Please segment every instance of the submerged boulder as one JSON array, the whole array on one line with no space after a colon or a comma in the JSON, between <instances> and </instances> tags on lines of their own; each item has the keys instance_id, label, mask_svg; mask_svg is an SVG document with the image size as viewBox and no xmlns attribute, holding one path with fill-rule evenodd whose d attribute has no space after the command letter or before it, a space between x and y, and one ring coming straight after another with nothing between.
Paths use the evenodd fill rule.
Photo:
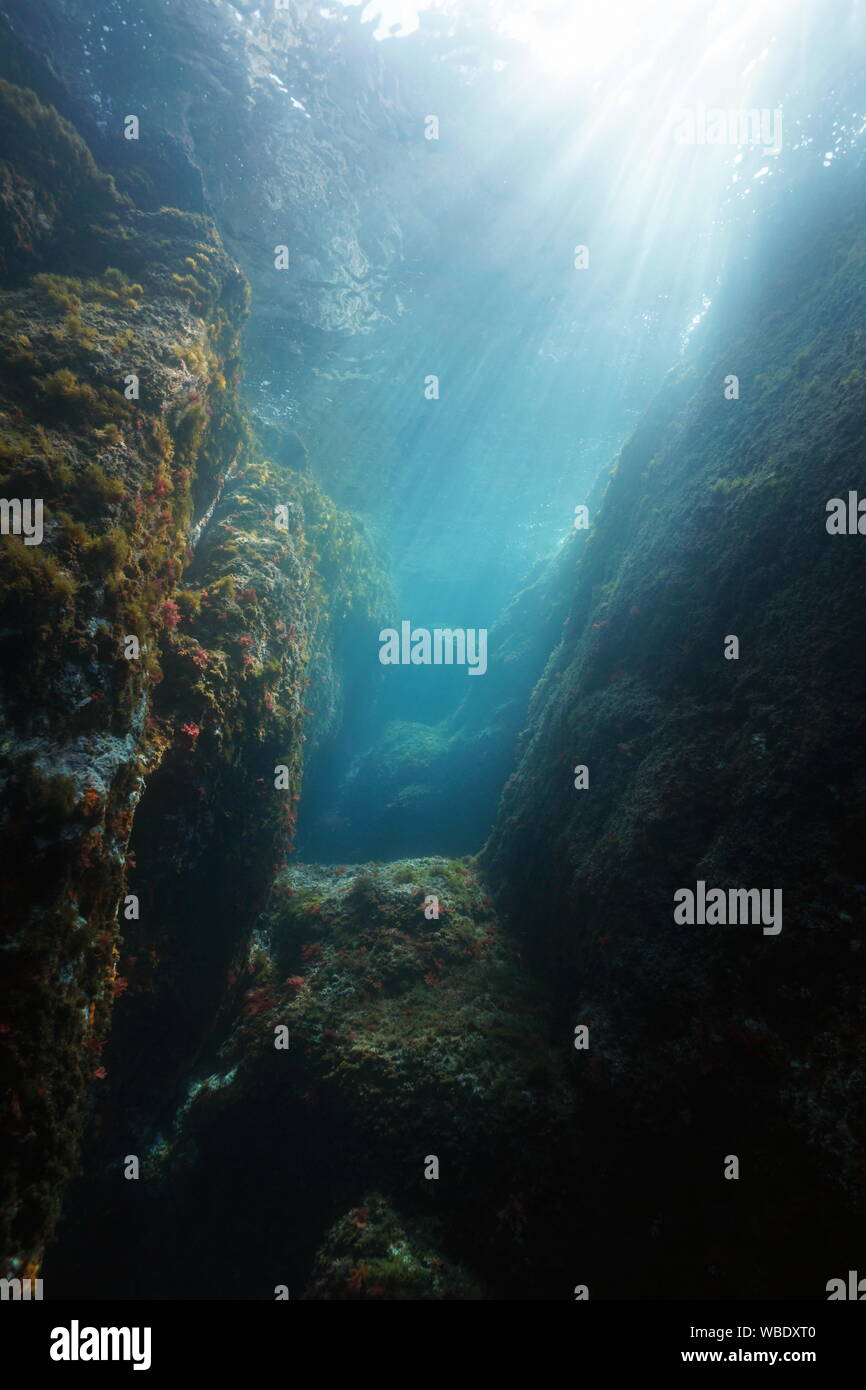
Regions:
<instances>
[{"instance_id":1,"label":"submerged boulder","mask_svg":"<svg viewBox=\"0 0 866 1390\"><path fill-rule=\"evenodd\" d=\"M375 1193L365 1197L359 1206L348 1211L329 1231L316 1256L311 1278L303 1297L309 1300L336 1301L435 1301L444 1300L477 1301L484 1297L479 1287L463 1269L442 1257L435 1246L429 1245L430 1233L407 1226L386 1199Z\"/></svg>"},{"instance_id":2,"label":"submerged boulder","mask_svg":"<svg viewBox=\"0 0 866 1390\"><path fill-rule=\"evenodd\" d=\"M158 1278L165 1297L174 1292L172 1269L182 1268L202 1292L216 1297L242 1265L257 1270L250 1297L272 1297L275 1286L309 1287L306 1297L478 1298L477 1285L500 1291L533 1287L533 1266L546 1243L564 1240L569 1221L556 1175L570 1153L570 1100L565 1049L550 1045L547 1005L501 930L484 886L471 862L431 859L336 867L298 865L278 877L241 972L228 981L222 1018L189 1074L186 1095L158 1133L128 1141L143 1156L141 1184L120 1184L100 1219L102 1258L145 1296L156 1271L141 1272L141 1241L163 1251ZM82 1190L85 1209L94 1210L96 1185L104 1202L108 1195L102 1174ZM382 1197L359 1204L374 1216L358 1217L357 1192L368 1189ZM203 1220L202 1200L217 1222ZM227 1218L248 1209L250 1219Z\"/></svg>"}]
</instances>

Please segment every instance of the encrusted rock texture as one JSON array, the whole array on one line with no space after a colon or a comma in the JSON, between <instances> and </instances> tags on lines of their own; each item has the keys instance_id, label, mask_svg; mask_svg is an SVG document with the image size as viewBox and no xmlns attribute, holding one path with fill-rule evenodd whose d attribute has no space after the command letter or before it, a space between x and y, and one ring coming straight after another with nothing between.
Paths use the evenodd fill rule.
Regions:
<instances>
[{"instance_id":1,"label":"encrusted rock texture","mask_svg":"<svg viewBox=\"0 0 866 1390\"><path fill-rule=\"evenodd\" d=\"M297 864L278 875L244 958L227 974L225 1007L190 1069L174 1110L132 1111L93 1148L84 1206L107 1260L97 1285L119 1279L144 1297L153 1295L157 1251L159 1296L189 1297L189 1270L200 1298L236 1285L239 1298L269 1298L284 1284L294 1297L358 1300L476 1298L547 1285L543 1262L569 1238L571 1197L563 1178L574 1149L568 1051L553 1044L548 1003L500 925L487 889L471 860L421 859L382 864L319 866ZM141 1183L124 1183L119 1177L122 1145L142 1156Z\"/></svg>"},{"instance_id":2,"label":"encrusted rock texture","mask_svg":"<svg viewBox=\"0 0 866 1390\"><path fill-rule=\"evenodd\" d=\"M32 1264L55 1222L64 1183L73 1168L91 1084L106 1080L103 1049L113 1003L131 982L118 971L121 922L144 976L183 925L182 905L172 909L171 886L183 868L220 866L210 883L218 916L212 935L227 955L241 948L273 869L292 842L306 724L316 715L325 728L340 712L333 639L342 626L370 610L378 577L364 539L304 474L262 462L239 402L239 335L248 303L248 285L207 217L170 208L144 212L98 169L75 129L29 90L1 81L0 110L7 158L0 168L4 220L0 260L0 497L43 501L44 539L34 546L12 533L0 545L0 640L3 658L0 817L4 969L0 1032L4 1054L0 1247L16 1268ZM152 855L146 863L128 844L137 803L152 778L154 810L140 838ZM207 967L220 969L216 943Z\"/></svg>"},{"instance_id":3,"label":"encrusted rock texture","mask_svg":"<svg viewBox=\"0 0 866 1390\"><path fill-rule=\"evenodd\" d=\"M566 1026L588 1024L591 1040L580 1090L582 1129L631 1135L628 1159L615 1160L616 1140L602 1142L613 1163L613 1190L656 1192L658 1210L638 1213L676 1268L671 1247L706 1249L702 1287L728 1297L744 1286L807 1289L815 1282L814 1248L864 1212L866 953L863 949L866 691L864 674L866 553L859 537L827 534L827 503L856 485L866 432L866 377L850 363L862 348L866 270L860 193L847 188L818 213L773 222L764 244L725 295L715 329L689 367L675 369L614 468L584 546L574 546L572 605L532 702L495 828L481 859L498 903L558 998ZM676 925L673 893L700 880L709 887L782 889L783 930L771 937L758 925ZM720 1191L716 1217L690 1217L681 1195L700 1173L719 1172L726 1154L739 1154L744 1176L735 1202ZM798 1230L798 1250L773 1267L775 1238L786 1228ZM725 379L739 376L739 400L725 399ZM739 638L739 660L723 655L731 635ZM589 788L575 788L578 766L588 768Z\"/></svg>"}]
</instances>

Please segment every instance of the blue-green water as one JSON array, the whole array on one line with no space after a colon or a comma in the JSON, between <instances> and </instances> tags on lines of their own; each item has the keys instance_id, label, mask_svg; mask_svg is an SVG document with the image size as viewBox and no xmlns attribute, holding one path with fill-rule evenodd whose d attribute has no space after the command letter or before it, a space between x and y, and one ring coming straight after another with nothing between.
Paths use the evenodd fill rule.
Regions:
<instances>
[{"instance_id":1,"label":"blue-green water","mask_svg":"<svg viewBox=\"0 0 866 1390\"><path fill-rule=\"evenodd\" d=\"M2 918L0 1237L4 1270L43 1272L51 1298L340 1300L350 1301L811 1300L863 1259L863 800L866 264L864 18L859 3L473 0L274 4L273 0L0 0L0 838ZM39 496L39 540L20 523Z\"/></svg>"}]
</instances>

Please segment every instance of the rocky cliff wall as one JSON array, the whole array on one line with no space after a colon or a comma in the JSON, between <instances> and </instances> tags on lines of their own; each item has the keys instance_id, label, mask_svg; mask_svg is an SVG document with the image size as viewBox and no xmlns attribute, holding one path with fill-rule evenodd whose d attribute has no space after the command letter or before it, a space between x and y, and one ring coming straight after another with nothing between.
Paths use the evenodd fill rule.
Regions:
<instances>
[{"instance_id":1,"label":"rocky cliff wall","mask_svg":"<svg viewBox=\"0 0 866 1390\"><path fill-rule=\"evenodd\" d=\"M860 535L828 535L828 501L859 487L866 427L866 377L853 363L862 353L866 267L862 198L854 173L769 225L738 280L732 280L690 365L677 368L618 459L584 547L574 553L572 605L533 700L519 756L482 861L514 931L558 998L564 1032L585 1022L592 1038L579 1088L582 1127L611 1182L607 1202L640 1186L643 1196L628 1218L657 1232L647 1249L665 1253L668 1285L677 1279L675 1248L705 1249L704 1288L733 1290L737 1265L753 1265L754 1287L807 1287L809 1262L833 1230L843 1246L847 1215L862 1221L864 959L859 932L864 910L864 673L866 555ZM700 881L709 888L766 888L783 893L783 926L771 936L759 925L678 925L673 894ZM798 1254L775 1266L765 1212L769 1201L781 1251L785 1226L798 1231ZM712 1195L725 1154L740 1154L744 1180ZM725 398L730 373L739 377L739 398Z\"/></svg>"},{"instance_id":2,"label":"rocky cliff wall","mask_svg":"<svg viewBox=\"0 0 866 1390\"><path fill-rule=\"evenodd\" d=\"M100 170L74 128L28 89L0 81L4 160L0 166L3 224L0 301L0 497L5 509L0 561L0 639L3 661L0 815L4 968L0 1031L3 1048L2 1249L20 1268L38 1259L75 1161L91 1088L106 1080L103 1051L115 1000L129 988L152 992L161 955L175 963L159 978L171 998L196 969L201 983L158 1079L169 1085L182 1049L194 1047L202 1016L217 1005L207 986L242 946L275 868L292 844L307 727L315 716L324 732L341 717L336 644L347 624L370 620L379 582L373 558L355 529L302 473L263 463L239 401L239 336L248 305L248 285L208 218L172 208L142 210ZM189 935L187 906L198 893L205 923L214 913L208 949ZM132 847L129 839L145 787L152 804Z\"/></svg>"}]
</instances>

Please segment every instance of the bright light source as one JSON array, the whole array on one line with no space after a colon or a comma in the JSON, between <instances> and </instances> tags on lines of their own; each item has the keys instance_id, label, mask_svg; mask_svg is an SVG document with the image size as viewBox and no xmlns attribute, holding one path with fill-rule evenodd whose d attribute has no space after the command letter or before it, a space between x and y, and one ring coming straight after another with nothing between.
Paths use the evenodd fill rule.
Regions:
<instances>
[{"instance_id":1,"label":"bright light source","mask_svg":"<svg viewBox=\"0 0 866 1390\"><path fill-rule=\"evenodd\" d=\"M580 72L600 73L643 37L651 41L657 38L661 29L668 30L696 7L696 0L665 0L664 7L648 5L645 0L572 0L543 7L536 4L505 0L500 28L506 36L524 44L547 72L563 75Z\"/></svg>"}]
</instances>

